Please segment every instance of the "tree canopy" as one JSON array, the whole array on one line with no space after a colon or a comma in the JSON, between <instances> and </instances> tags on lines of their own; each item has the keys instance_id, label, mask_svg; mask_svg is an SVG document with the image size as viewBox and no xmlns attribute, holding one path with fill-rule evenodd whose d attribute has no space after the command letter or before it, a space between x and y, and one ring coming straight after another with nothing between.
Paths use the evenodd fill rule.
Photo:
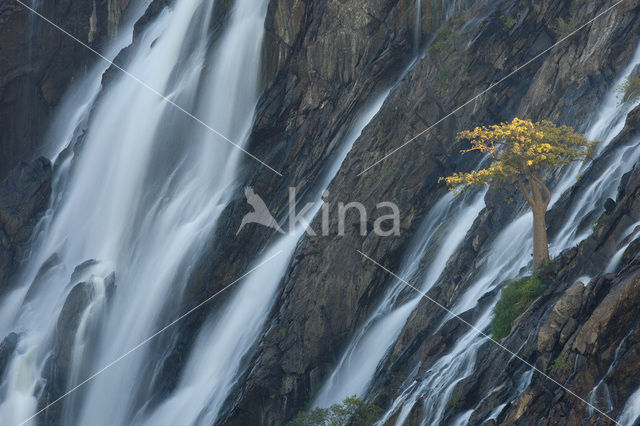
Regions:
<instances>
[{"instance_id":1,"label":"tree canopy","mask_svg":"<svg viewBox=\"0 0 640 426\"><path fill-rule=\"evenodd\" d=\"M589 141L582 135L574 133L573 128L566 126L557 127L554 123L548 121L534 122L515 118L509 123L503 123L485 127L477 127L473 130L459 132L458 138L470 141L471 147L462 151L462 153L478 151L489 155L493 161L487 168L463 173L455 173L451 176L442 178L450 189L479 185L487 185L495 183L513 183L525 178L535 178L543 180L545 172L577 160L583 160L591 155L598 142Z\"/></svg>"},{"instance_id":2,"label":"tree canopy","mask_svg":"<svg viewBox=\"0 0 640 426\"><path fill-rule=\"evenodd\" d=\"M516 184L525 197L533 212L533 270L537 270L549 260L548 242L546 233L545 214L551 198L551 192L545 183L546 177L554 169L568 164L573 161L586 159L591 155L598 142L589 141L584 136L575 133L570 126L558 126L548 121L534 122L515 118L509 123L503 123L485 127L477 127L473 130L460 132L458 137L470 141L471 147L462 151L464 153L475 151L488 155L492 161L485 168L468 172L458 172L448 177L441 178L452 191L461 190L470 186L487 185L499 183Z\"/></svg>"}]
</instances>

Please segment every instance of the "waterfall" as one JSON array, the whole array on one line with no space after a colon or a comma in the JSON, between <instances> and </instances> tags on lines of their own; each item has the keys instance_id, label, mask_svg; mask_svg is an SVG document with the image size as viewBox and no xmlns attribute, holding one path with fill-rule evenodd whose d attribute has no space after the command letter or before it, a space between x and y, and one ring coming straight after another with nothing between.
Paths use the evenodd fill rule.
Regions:
<instances>
[{"instance_id":1,"label":"waterfall","mask_svg":"<svg viewBox=\"0 0 640 426\"><path fill-rule=\"evenodd\" d=\"M118 75L106 90L101 91L100 78L105 67L97 67L92 77L81 83L82 90L71 93L62 108L67 121L59 120L50 129L49 155L57 161L53 207L43 222L21 285L2 302L11 309L2 312L0 330L22 326L20 344L6 374L7 395L0 406L0 416L18 424L36 411L38 390L42 385L56 320L73 285L81 279L91 288L92 300L82 313L71 353L70 385L104 366L153 333L163 322L167 302L181 293L191 267L210 235L235 183L235 171L243 155L213 134L196 125L127 76ZM256 261L257 265L279 253L259 274L254 273L239 284L224 307L203 326L174 393L151 410L138 404L149 396L139 386L140 372L155 359L143 347L60 403L64 424L211 424L216 420L225 401L246 366L240 360L255 347L296 246L305 231L301 228L276 240ZM206 35L213 4L202 0L182 0L163 11L138 38L136 49L127 70L234 141L245 142L251 127L258 92L258 72L267 2L263 0L237 0L229 21L211 54ZM384 92L358 114L347 132L340 132L339 148L320 178L314 205L306 217L309 222L322 206L322 193L336 174L355 140L380 108L389 91ZM103 309L108 293L104 282L115 272L117 286L106 314ZM38 286L39 275L52 259L56 261L46 269L48 286ZM101 320L98 332L89 333L99 316Z\"/></svg>"},{"instance_id":2,"label":"waterfall","mask_svg":"<svg viewBox=\"0 0 640 426\"><path fill-rule=\"evenodd\" d=\"M85 270L84 280L93 288L115 271L117 287L96 337L88 344L83 329L100 310L87 308L74 339L73 366L67 380L98 370L152 334L165 321L167 301L181 293L191 267L209 237L235 183L235 172L244 155L129 77L118 73L99 95L101 71L89 75L96 80L81 83L90 90L70 96L65 112L73 111L66 124L58 123L50 134L76 146L47 145L57 159L53 207L41 224L32 254L16 289L3 300L0 330L19 330L21 339L2 384L6 391L0 405L0 419L17 424L34 413L51 351L50 342L55 336L56 320L71 289L77 282L73 271ZM267 2L263 0L236 0L228 25L212 50L207 36L214 3L202 0L181 0L162 11L139 36L135 51L126 70L231 139L243 144L250 130L259 91L260 59ZM93 380L71 398L61 401L64 424L128 424L131 414L143 366L152 361L143 347L108 372ZM105 300L105 292L93 291L96 307ZM38 277L46 273L46 286Z\"/></svg>"},{"instance_id":3,"label":"waterfall","mask_svg":"<svg viewBox=\"0 0 640 426\"><path fill-rule=\"evenodd\" d=\"M402 425L417 402L422 400L425 416L421 424L437 424L442 422L445 408L457 383L472 374L478 349L486 342L486 338L477 334L476 330L470 330L458 340L451 351L439 359L423 374L398 396L379 423L384 423L397 414L395 424ZM532 246L531 235L532 213L528 212L515 219L499 234L484 259L479 277L458 300L452 310L457 315L475 306L479 298L510 278L515 278L521 269L527 265ZM578 243L589 234L577 235L578 224L594 207L602 204L607 197L614 196L622 175L633 167L640 155L640 141L636 140L631 145L618 148L610 163L611 167L591 185L582 189L576 205L572 206L564 225L552 245L553 251L557 253ZM598 153L602 152L605 148L623 128L626 115L636 105L620 105L616 97L616 89L640 61L640 45L631 62L605 98L594 123L587 132L588 138L603 141ZM589 164L577 164L564 171L559 185L553 189L552 204L575 183L580 173L588 168ZM474 325L477 329L484 330L490 325L495 299L479 316Z\"/></svg>"},{"instance_id":4,"label":"waterfall","mask_svg":"<svg viewBox=\"0 0 640 426\"><path fill-rule=\"evenodd\" d=\"M313 405L324 407L340 402L346 398L355 394L362 396L366 391L380 362L395 341L410 315L421 299L421 295L409 294L410 298L406 301L406 285L400 281L395 280L379 306L356 334L333 373L320 391ZM422 238L407 257L406 264L402 267L400 276L411 277L418 272L421 259L430 254L435 256L417 286L424 292L428 291L441 275L448 259L460 245L478 213L484 208L484 195L486 191L482 191L469 199L456 204L452 194L448 193L436 204L424 221L416 235ZM448 217L454 218L447 222Z\"/></svg>"},{"instance_id":5,"label":"waterfall","mask_svg":"<svg viewBox=\"0 0 640 426\"><path fill-rule=\"evenodd\" d=\"M354 336L314 402L315 406L326 407L354 394L364 397L378 367L399 335L409 316L420 300L420 295L408 302L398 303L398 294L406 285L394 281L390 289L379 306ZM445 407L457 383L473 372L477 350L487 340L472 330L459 338L453 349L434 363L418 380L406 382L404 390L393 402L379 423L384 424L397 414L395 424L403 424L418 400L422 399L426 415L422 424L437 424L441 422ZM455 234L461 232L463 237L482 207L482 203L458 204L458 213L452 216L454 199L445 197L429 213L422 230L416 234L422 241L408 250L405 262L398 275L414 282L420 259L424 256L426 247L438 253L427 267L423 283L419 286L423 292L434 284L461 240ZM475 281L460 297L452 309L454 313L459 314L473 308L481 297L509 278L515 278L527 263L532 245L531 233L532 215L528 212L518 217L504 228L481 263L480 273ZM631 169L640 156L640 144L636 142L618 149L612 159L606 173L582 191L560 231L550 246L554 254L575 245L589 235L577 235L577 224L596 206L601 205L606 198L614 196L622 175ZM619 105L616 89L640 61L640 45L634 56L605 98L596 117L587 134L590 139L603 140L598 153L602 153L604 149L623 128L626 115L636 105ZM567 168L553 192L552 204L575 183L578 175L588 168L590 164L577 164ZM446 216L456 219L437 225L456 229L449 236L450 244L429 245L433 234L431 221L437 221L443 210L448 212ZM489 304L473 325L482 331L491 323L493 304ZM470 413L466 413L455 421L463 424Z\"/></svg>"},{"instance_id":6,"label":"waterfall","mask_svg":"<svg viewBox=\"0 0 640 426\"><path fill-rule=\"evenodd\" d=\"M623 408L621 413L617 420L620 424L625 425L636 425L640 417L640 388L629 397L627 402Z\"/></svg>"},{"instance_id":7,"label":"waterfall","mask_svg":"<svg viewBox=\"0 0 640 426\"><path fill-rule=\"evenodd\" d=\"M200 424L214 424L220 409L242 371L241 361L254 346L264 326L278 289L293 255L298 242L305 233L304 227L300 226L295 231L283 236L260 256L259 263L280 253L277 258L242 282L222 313L211 318L208 324L204 326L191 353L184 373L174 394L151 414L145 423L149 425ZM310 223L323 204L322 194L336 174L354 142L381 107L389 92L387 91L359 113L351 129L343 138L340 151L323 177L319 179L320 185L313 197L314 205L304 217Z\"/></svg>"}]
</instances>

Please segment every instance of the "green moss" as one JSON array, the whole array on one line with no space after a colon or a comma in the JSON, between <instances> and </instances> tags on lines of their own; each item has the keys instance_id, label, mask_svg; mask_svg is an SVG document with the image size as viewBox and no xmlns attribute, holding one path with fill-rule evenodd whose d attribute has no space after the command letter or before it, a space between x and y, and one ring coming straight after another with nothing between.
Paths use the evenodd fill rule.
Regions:
<instances>
[{"instance_id":1,"label":"green moss","mask_svg":"<svg viewBox=\"0 0 640 426\"><path fill-rule=\"evenodd\" d=\"M382 410L377 406L359 399L354 396L347 398L340 404L335 404L328 408L317 408L307 411L300 412L296 417L287 424L289 426L336 426L340 425L365 426L373 425L382 414Z\"/></svg>"},{"instance_id":2,"label":"green moss","mask_svg":"<svg viewBox=\"0 0 640 426\"><path fill-rule=\"evenodd\" d=\"M379 122L377 128L377 140L380 141L383 137L384 136L382 124L383 123Z\"/></svg>"},{"instance_id":3,"label":"green moss","mask_svg":"<svg viewBox=\"0 0 640 426\"><path fill-rule=\"evenodd\" d=\"M454 18L453 18L452 22L454 26L455 27L457 28L462 26L466 20L466 16L465 15L461 15Z\"/></svg>"},{"instance_id":4,"label":"green moss","mask_svg":"<svg viewBox=\"0 0 640 426\"><path fill-rule=\"evenodd\" d=\"M549 369L550 371L558 373L562 372L566 372L570 370L570 366L569 365L563 358L559 357L554 360L554 362L550 365Z\"/></svg>"},{"instance_id":5,"label":"green moss","mask_svg":"<svg viewBox=\"0 0 640 426\"><path fill-rule=\"evenodd\" d=\"M452 30L448 25L444 25L439 29L437 34L438 34L439 37L447 38L451 36L452 34Z\"/></svg>"},{"instance_id":6,"label":"green moss","mask_svg":"<svg viewBox=\"0 0 640 426\"><path fill-rule=\"evenodd\" d=\"M281 340L285 338L287 334L288 331L287 328L283 327L281 327L279 331L279 336Z\"/></svg>"},{"instance_id":7,"label":"green moss","mask_svg":"<svg viewBox=\"0 0 640 426\"><path fill-rule=\"evenodd\" d=\"M462 392L459 390L452 395L452 396L449 401L449 405L452 406L456 406L460 401L462 397Z\"/></svg>"},{"instance_id":8,"label":"green moss","mask_svg":"<svg viewBox=\"0 0 640 426\"><path fill-rule=\"evenodd\" d=\"M535 276L529 276L513 281L506 286L502 292L499 300L494 308L494 317L491 324L492 331L494 338L499 339L508 335L511 329L511 324L545 289L539 277Z\"/></svg>"},{"instance_id":9,"label":"green moss","mask_svg":"<svg viewBox=\"0 0 640 426\"><path fill-rule=\"evenodd\" d=\"M560 16L551 27L551 28L558 36L562 37L566 36L570 34L577 29L578 25L577 20L573 14L567 21Z\"/></svg>"},{"instance_id":10,"label":"green moss","mask_svg":"<svg viewBox=\"0 0 640 426\"><path fill-rule=\"evenodd\" d=\"M440 84L444 85L448 82L449 74L449 69L446 67L441 69L440 70L438 73L438 77Z\"/></svg>"},{"instance_id":11,"label":"green moss","mask_svg":"<svg viewBox=\"0 0 640 426\"><path fill-rule=\"evenodd\" d=\"M619 99L626 104L630 104L634 103L640 99L640 76L633 75L628 77L617 90Z\"/></svg>"},{"instance_id":12,"label":"green moss","mask_svg":"<svg viewBox=\"0 0 640 426\"><path fill-rule=\"evenodd\" d=\"M428 53L431 54L435 54L440 52L444 49L445 45L445 43L443 40L439 40L432 44L428 49Z\"/></svg>"},{"instance_id":13,"label":"green moss","mask_svg":"<svg viewBox=\"0 0 640 426\"><path fill-rule=\"evenodd\" d=\"M511 17L509 17L505 15L501 15L500 17L500 21L502 22L505 29L510 30L515 25L516 21Z\"/></svg>"}]
</instances>

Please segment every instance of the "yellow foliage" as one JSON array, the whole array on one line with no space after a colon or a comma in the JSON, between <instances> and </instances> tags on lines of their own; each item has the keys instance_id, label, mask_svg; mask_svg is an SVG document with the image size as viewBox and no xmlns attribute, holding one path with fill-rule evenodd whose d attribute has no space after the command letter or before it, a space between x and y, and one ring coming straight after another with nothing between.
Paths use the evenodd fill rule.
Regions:
<instances>
[{"instance_id":1,"label":"yellow foliage","mask_svg":"<svg viewBox=\"0 0 640 426\"><path fill-rule=\"evenodd\" d=\"M451 176L439 179L445 182L450 189L463 188L469 186L516 182L520 177L529 181L533 177L544 181L544 175L553 169L577 160L583 160L590 156L598 142L589 141L583 136L575 133L571 127L565 126L557 127L554 123L547 121L534 122L515 117L512 121L486 127L481 126L474 129L460 132L457 138L469 140L471 147L460 152L464 153L476 151L489 155L494 161L486 168L465 173L455 173Z\"/></svg>"}]
</instances>

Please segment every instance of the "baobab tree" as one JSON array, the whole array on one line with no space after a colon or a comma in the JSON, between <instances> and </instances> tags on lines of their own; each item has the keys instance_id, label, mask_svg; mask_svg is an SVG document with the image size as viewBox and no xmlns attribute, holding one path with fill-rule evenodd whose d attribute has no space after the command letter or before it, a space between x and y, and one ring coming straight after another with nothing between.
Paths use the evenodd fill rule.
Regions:
<instances>
[{"instance_id":1,"label":"baobab tree","mask_svg":"<svg viewBox=\"0 0 640 426\"><path fill-rule=\"evenodd\" d=\"M549 260L548 239L546 229L545 214L551 198L551 192L545 182L547 176L555 169L578 160L584 160L590 156L598 142L590 141L583 136L575 133L571 127L565 126L558 127L550 121L534 122L515 118L509 123L503 123L486 127L477 127L473 130L460 132L457 138L470 141L471 147L460 152L465 153L476 151L489 155L492 161L486 168L463 173L458 173L439 179L446 183L450 190L459 190L470 186L500 184L517 185L531 208L533 215L533 267L534 273Z\"/></svg>"}]
</instances>

